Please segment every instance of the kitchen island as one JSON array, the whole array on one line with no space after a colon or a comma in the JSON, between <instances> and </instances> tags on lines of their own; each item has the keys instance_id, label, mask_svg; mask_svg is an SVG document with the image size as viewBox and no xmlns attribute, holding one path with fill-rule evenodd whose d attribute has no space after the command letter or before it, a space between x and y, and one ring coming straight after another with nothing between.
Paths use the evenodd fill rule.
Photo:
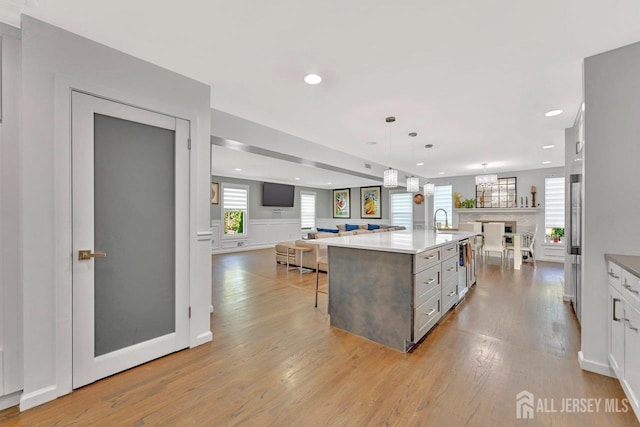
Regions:
<instances>
[{"instance_id":1,"label":"kitchen island","mask_svg":"<svg viewBox=\"0 0 640 427\"><path fill-rule=\"evenodd\" d=\"M314 243L328 245L329 273L329 312L331 325L403 352L410 350L438 321L442 315L459 301L458 274L460 257L459 244L476 234L469 232L436 233L432 230L415 230L378 233L322 239Z\"/></svg>"}]
</instances>

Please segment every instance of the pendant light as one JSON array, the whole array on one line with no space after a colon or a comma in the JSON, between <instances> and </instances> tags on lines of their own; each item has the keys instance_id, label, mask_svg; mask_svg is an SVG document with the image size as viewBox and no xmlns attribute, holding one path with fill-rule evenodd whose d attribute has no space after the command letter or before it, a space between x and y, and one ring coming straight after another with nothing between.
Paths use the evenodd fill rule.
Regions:
<instances>
[{"instance_id":1,"label":"pendant light","mask_svg":"<svg viewBox=\"0 0 640 427\"><path fill-rule=\"evenodd\" d=\"M419 182L419 178L415 177L416 176L412 176L407 178L406 185L406 191L412 193L418 192L420 187ZM417 132L410 132L408 137L414 138L417 136ZM413 144L411 144L411 151L413 155Z\"/></svg>"},{"instance_id":2,"label":"pendant light","mask_svg":"<svg viewBox=\"0 0 640 427\"><path fill-rule=\"evenodd\" d=\"M398 171L391 167L384 171L383 182L383 186L386 188L396 188L398 185ZM392 116L385 118L386 123L389 123L389 154L391 154L391 123L395 122L396 118Z\"/></svg>"},{"instance_id":3,"label":"pendant light","mask_svg":"<svg viewBox=\"0 0 640 427\"><path fill-rule=\"evenodd\" d=\"M488 174L486 170L487 163L483 163L482 165L484 169L484 174L475 176L476 185L483 189L487 188L498 182L497 174Z\"/></svg>"},{"instance_id":4,"label":"pendant light","mask_svg":"<svg viewBox=\"0 0 640 427\"><path fill-rule=\"evenodd\" d=\"M424 185L424 190L425 196L433 196L435 192L435 184L431 183L428 183Z\"/></svg>"},{"instance_id":5,"label":"pendant light","mask_svg":"<svg viewBox=\"0 0 640 427\"><path fill-rule=\"evenodd\" d=\"M412 176L408 178L407 179L406 188L407 192L413 193L419 191L419 179L416 177Z\"/></svg>"}]
</instances>

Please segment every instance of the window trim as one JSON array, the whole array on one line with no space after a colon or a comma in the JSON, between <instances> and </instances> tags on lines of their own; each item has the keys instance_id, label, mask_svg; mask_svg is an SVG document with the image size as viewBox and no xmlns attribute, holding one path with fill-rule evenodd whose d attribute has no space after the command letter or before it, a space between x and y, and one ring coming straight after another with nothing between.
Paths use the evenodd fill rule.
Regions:
<instances>
[{"instance_id":1,"label":"window trim","mask_svg":"<svg viewBox=\"0 0 640 427\"><path fill-rule=\"evenodd\" d=\"M221 208L221 240L236 240L247 239L249 236L249 227L250 205L250 186L242 184L220 182L220 188L221 200L220 204ZM225 210L224 197L224 192L225 188L232 188L245 190L247 193L247 207L244 222L244 233L240 234L227 234L224 232L225 226L225 218L224 214Z\"/></svg>"}]
</instances>

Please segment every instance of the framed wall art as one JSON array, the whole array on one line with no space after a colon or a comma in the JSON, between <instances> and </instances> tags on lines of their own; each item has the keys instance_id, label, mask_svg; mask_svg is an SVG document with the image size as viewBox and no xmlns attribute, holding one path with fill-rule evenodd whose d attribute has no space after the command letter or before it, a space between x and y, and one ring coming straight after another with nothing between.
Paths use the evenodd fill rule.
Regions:
<instances>
[{"instance_id":1,"label":"framed wall art","mask_svg":"<svg viewBox=\"0 0 640 427\"><path fill-rule=\"evenodd\" d=\"M381 219L381 186L374 186L372 187L361 187L360 191L361 201L360 199L361 213L361 218Z\"/></svg>"},{"instance_id":2,"label":"framed wall art","mask_svg":"<svg viewBox=\"0 0 640 427\"><path fill-rule=\"evenodd\" d=\"M351 218L350 207L350 189L334 189L333 192L333 218Z\"/></svg>"}]
</instances>

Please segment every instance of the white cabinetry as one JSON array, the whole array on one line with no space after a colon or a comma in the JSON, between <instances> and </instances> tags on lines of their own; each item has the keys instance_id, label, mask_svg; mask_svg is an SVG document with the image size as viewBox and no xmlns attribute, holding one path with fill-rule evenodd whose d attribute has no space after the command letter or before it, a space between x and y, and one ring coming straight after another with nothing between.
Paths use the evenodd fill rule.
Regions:
<instances>
[{"instance_id":1,"label":"white cabinetry","mask_svg":"<svg viewBox=\"0 0 640 427\"><path fill-rule=\"evenodd\" d=\"M625 265L620 265L609 258L607 266L609 288L608 345L608 355L609 363L619 381L637 416L640 414L640 346L640 278L626 269ZM620 257L621 261L629 260L629 257Z\"/></svg>"}]
</instances>

